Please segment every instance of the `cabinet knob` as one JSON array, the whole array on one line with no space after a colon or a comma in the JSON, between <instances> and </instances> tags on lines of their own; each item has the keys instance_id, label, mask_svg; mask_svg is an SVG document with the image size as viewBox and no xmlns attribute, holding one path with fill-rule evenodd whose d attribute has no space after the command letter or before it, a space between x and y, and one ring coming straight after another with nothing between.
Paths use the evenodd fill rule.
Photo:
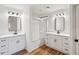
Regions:
<instances>
[{"instance_id":1,"label":"cabinet knob","mask_svg":"<svg viewBox=\"0 0 79 59\"><path fill-rule=\"evenodd\" d=\"M53 41L56 42L56 39Z\"/></svg>"},{"instance_id":2,"label":"cabinet knob","mask_svg":"<svg viewBox=\"0 0 79 59\"><path fill-rule=\"evenodd\" d=\"M17 40L16 43L19 43L21 41Z\"/></svg>"},{"instance_id":3,"label":"cabinet knob","mask_svg":"<svg viewBox=\"0 0 79 59\"><path fill-rule=\"evenodd\" d=\"M7 45L4 45L0 47L5 47Z\"/></svg>"}]
</instances>

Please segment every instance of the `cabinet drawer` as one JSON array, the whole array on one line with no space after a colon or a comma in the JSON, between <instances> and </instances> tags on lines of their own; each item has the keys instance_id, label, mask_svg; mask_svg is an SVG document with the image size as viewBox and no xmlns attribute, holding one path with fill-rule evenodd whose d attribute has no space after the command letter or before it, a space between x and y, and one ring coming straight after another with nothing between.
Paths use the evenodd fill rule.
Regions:
<instances>
[{"instance_id":1,"label":"cabinet drawer","mask_svg":"<svg viewBox=\"0 0 79 59\"><path fill-rule=\"evenodd\" d=\"M1 44L0 46L0 50L3 50L8 49L8 45L6 44Z\"/></svg>"},{"instance_id":2,"label":"cabinet drawer","mask_svg":"<svg viewBox=\"0 0 79 59\"><path fill-rule=\"evenodd\" d=\"M69 54L69 49L67 48L65 48L63 49L64 53Z\"/></svg>"},{"instance_id":3,"label":"cabinet drawer","mask_svg":"<svg viewBox=\"0 0 79 59\"><path fill-rule=\"evenodd\" d=\"M64 44L63 49L67 49L65 48L69 49L69 46L67 45L65 45Z\"/></svg>"},{"instance_id":4,"label":"cabinet drawer","mask_svg":"<svg viewBox=\"0 0 79 59\"><path fill-rule=\"evenodd\" d=\"M0 51L0 55L7 55L8 53L8 51Z\"/></svg>"},{"instance_id":5,"label":"cabinet drawer","mask_svg":"<svg viewBox=\"0 0 79 59\"><path fill-rule=\"evenodd\" d=\"M64 45L69 45L69 43L65 42L64 41Z\"/></svg>"},{"instance_id":6,"label":"cabinet drawer","mask_svg":"<svg viewBox=\"0 0 79 59\"><path fill-rule=\"evenodd\" d=\"M3 43L7 43L8 41L8 39L0 39L0 43L2 44Z\"/></svg>"},{"instance_id":7,"label":"cabinet drawer","mask_svg":"<svg viewBox=\"0 0 79 59\"><path fill-rule=\"evenodd\" d=\"M0 55L7 55L8 53L8 49L4 48L5 49L0 50Z\"/></svg>"},{"instance_id":8,"label":"cabinet drawer","mask_svg":"<svg viewBox=\"0 0 79 59\"><path fill-rule=\"evenodd\" d=\"M64 37L63 40L63 42L69 42L69 38L68 37Z\"/></svg>"},{"instance_id":9,"label":"cabinet drawer","mask_svg":"<svg viewBox=\"0 0 79 59\"><path fill-rule=\"evenodd\" d=\"M64 41L63 46L68 46L69 48L69 43L65 42Z\"/></svg>"}]
</instances>

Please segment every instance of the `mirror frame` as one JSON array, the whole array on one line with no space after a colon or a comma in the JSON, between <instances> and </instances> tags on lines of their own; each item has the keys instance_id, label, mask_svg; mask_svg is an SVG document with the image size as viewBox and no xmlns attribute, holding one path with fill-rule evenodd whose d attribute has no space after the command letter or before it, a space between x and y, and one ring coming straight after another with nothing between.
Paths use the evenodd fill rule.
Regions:
<instances>
[{"instance_id":1,"label":"mirror frame","mask_svg":"<svg viewBox=\"0 0 79 59\"><path fill-rule=\"evenodd\" d=\"M55 27L54 27L56 31L64 31L65 30L65 17L55 17L54 23L55 22ZM62 28L63 29L57 30L57 20L61 20L61 23L58 24L62 25L63 28ZM62 18L62 20L58 18ZM62 22L63 22L63 23ZM61 24L62 23L62 24ZM63 24L63 25L62 25Z\"/></svg>"}]
</instances>

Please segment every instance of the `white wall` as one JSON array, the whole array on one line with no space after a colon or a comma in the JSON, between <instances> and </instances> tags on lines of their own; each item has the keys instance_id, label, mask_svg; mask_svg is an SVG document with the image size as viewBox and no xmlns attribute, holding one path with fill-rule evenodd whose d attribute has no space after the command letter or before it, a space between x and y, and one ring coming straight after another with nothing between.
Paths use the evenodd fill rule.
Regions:
<instances>
[{"instance_id":1,"label":"white wall","mask_svg":"<svg viewBox=\"0 0 79 59\"><path fill-rule=\"evenodd\" d=\"M13 10L13 9L19 11L23 12L22 13L22 32L26 32L28 30L26 29L30 29L26 27L29 27L29 23L28 25L29 21L29 6L31 5L25 4L4 4L1 6L4 6L5 9L5 7L10 9Z\"/></svg>"},{"instance_id":2,"label":"white wall","mask_svg":"<svg viewBox=\"0 0 79 59\"><path fill-rule=\"evenodd\" d=\"M0 35L12 34L12 33L8 31L8 15L9 17L8 12L9 11L21 12L20 11L20 10L12 8L6 7L2 5L0 5Z\"/></svg>"},{"instance_id":3,"label":"white wall","mask_svg":"<svg viewBox=\"0 0 79 59\"><path fill-rule=\"evenodd\" d=\"M33 30L35 25L33 24L37 24L39 26L39 21L37 21L38 23L33 23L34 21L33 16L32 12L33 14L32 9L30 6L30 13L29 26L29 39L27 41L27 50L30 52L39 47L42 45L43 45L44 40L40 40L39 36L40 38L40 33L38 34L37 32L38 35L35 35L35 32ZM36 30L36 32L40 31L38 30ZM39 27L36 27L36 29L39 28ZM37 38L35 41L34 38ZM26 34L26 36L27 36L27 35ZM33 36L34 35L36 36Z\"/></svg>"},{"instance_id":4,"label":"white wall","mask_svg":"<svg viewBox=\"0 0 79 59\"><path fill-rule=\"evenodd\" d=\"M8 30L8 12L7 14L8 8L3 8L5 7L0 6L0 35L4 35L9 33Z\"/></svg>"},{"instance_id":5,"label":"white wall","mask_svg":"<svg viewBox=\"0 0 79 59\"><path fill-rule=\"evenodd\" d=\"M26 41L27 41L25 45L26 45L26 49L28 49L30 47L27 48L27 46L29 46L27 43L29 39L29 5L16 5L18 4L11 5L7 4L9 5L5 4L7 5L0 5L0 37L1 35L5 35L9 34L7 35L12 34L14 33L10 33L8 30L8 12L9 10L13 10L14 12L14 10L18 11L22 11L23 12L22 17L21 21L22 19L22 33L25 33L26 31ZM29 41L29 43L30 43L30 42Z\"/></svg>"},{"instance_id":6,"label":"white wall","mask_svg":"<svg viewBox=\"0 0 79 59\"><path fill-rule=\"evenodd\" d=\"M65 29L65 30L59 33L68 34L70 34L70 12L69 8L70 10L69 6L63 5L58 5L60 6L56 5L56 7L54 4L54 8L53 12L49 14L50 16L47 23L48 25L47 24L48 29L47 27L49 33L50 32L57 33L57 31L55 31L55 20L54 22L56 14L63 13L64 13L65 21L65 27L64 25ZM57 9L57 7L58 7L58 8ZM59 7L60 7L60 8L59 9Z\"/></svg>"},{"instance_id":7,"label":"white wall","mask_svg":"<svg viewBox=\"0 0 79 59\"><path fill-rule=\"evenodd\" d=\"M31 16L31 12L30 5L22 5L18 4L20 5L15 4L11 5L7 4L9 5L5 4L7 5L1 5L0 8L0 35L4 35L8 34L8 35L13 33L8 32L8 10L12 10L21 11L23 12L22 17L22 33L25 33L26 31L26 45L25 43L26 47L26 51L27 49L30 53L34 48L35 50L38 46L39 48L39 46L43 41L44 40L40 40L32 41L31 34L31 27L30 29L31 22L30 24Z\"/></svg>"}]
</instances>

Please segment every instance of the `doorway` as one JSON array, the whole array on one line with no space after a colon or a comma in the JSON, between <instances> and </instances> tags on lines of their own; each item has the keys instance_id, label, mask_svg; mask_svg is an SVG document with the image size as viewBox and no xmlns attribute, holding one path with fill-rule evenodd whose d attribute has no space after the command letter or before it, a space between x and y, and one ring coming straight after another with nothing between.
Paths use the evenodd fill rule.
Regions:
<instances>
[{"instance_id":1,"label":"doorway","mask_svg":"<svg viewBox=\"0 0 79 59\"><path fill-rule=\"evenodd\" d=\"M74 46L76 46L74 47L75 48L74 54L79 55L79 5L77 5L75 6L75 11L74 12L75 12L75 18L74 21L75 23L73 23L74 25L73 28L74 28L74 38L75 40L74 40ZM76 11L76 12L75 11ZM75 26L75 27L74 27Z\"/></svg>"}]
</instances>

